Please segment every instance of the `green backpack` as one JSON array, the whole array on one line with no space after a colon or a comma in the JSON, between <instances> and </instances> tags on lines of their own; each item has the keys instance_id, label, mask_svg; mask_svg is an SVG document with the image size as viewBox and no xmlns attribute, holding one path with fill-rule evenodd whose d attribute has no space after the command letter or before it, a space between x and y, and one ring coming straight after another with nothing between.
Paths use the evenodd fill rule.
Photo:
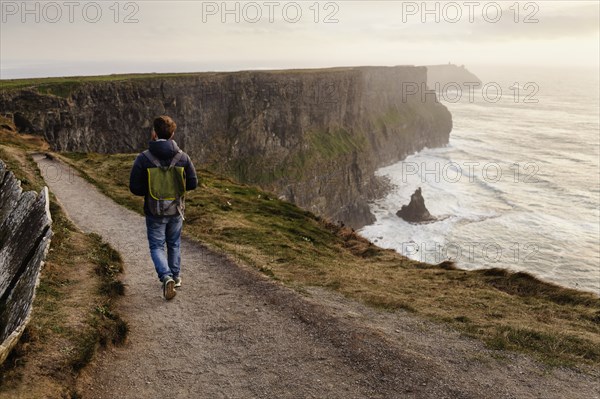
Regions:
<instances>
[{"instance_id":1,"label":"green backpack","mask_svg":"<svg viewBox=\"0 0 600 399\"><path fill-rule=\"evenodd\" d=\"M184 168L175 166L184 155L181 150L174 156L169 166L162 166L159 160L148 150L142 152L156 167L147 168L148 178L148 194L147 199L148 207L153 216L174 216L179 215L183 216L185 205L184 201L185 187Z\"/></svg>"}]
</instances>

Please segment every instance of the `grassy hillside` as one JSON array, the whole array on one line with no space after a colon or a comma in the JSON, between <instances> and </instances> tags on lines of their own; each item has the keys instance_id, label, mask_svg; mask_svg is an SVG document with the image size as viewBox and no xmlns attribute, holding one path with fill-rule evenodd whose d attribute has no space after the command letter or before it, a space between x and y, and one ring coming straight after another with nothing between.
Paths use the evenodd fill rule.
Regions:
<instances>
[{"instance_id":1,"label":"grassy hillside","mask_svg":"<svg viewBox=\"0 0 600 399\"><path fill-rule=\"evenodd\" d=\"M118 74L112 75L60 77L19 79L0 80L0 90L16 90L26 88L32 88L41 93L50 94L66 97L82 84L90 82L104 82L121 81L139 79L144 79L191 76L194 73L173 73L171 74Z\"/></svg>"},{"instance_id":2,"label":"grassy hillside","mask_svg":"<svg viewBox=\"0 0 600 399\"><path fill-rule=\"evenodd\" d=\"M288 286L301 290L305 286L323 286L376 307L392 311L403 309L437 321L448 323L465 334L483 340L490 348L517 350L534 354L550 364L579 364L598 365L600 361L600 301L597 296L544 283L525 273L513 273L496 269L476 271L455 270L452 264L431 265L409 260L392 251L381 249L355 234L352 230L334 225L254 187L240 184L205 170L199 172L203 186L188 194L184 232L188 236L226 253ZM129 172L136 154L99 155L69 153L61 156L104 192L118 202L141 213L142 199L130 194L128 188Z\"/></svg>"},{"instance_id":3,"label":"grassy hillside","mask_svg":"<svg viewBox=\"0 0 600 399\"><path fill-rule=\"evenodd\" d=\"M42 270L33 308L31 321L17 346L0 369L0 398L46 398L75 397L75 381L79 370L91 360L97 348L110 343L120 343L125 339L128 325L113 312L114 299L123 292L123 287L115 278L122 269L121 257L96 235L81 233L65 216L52 194L50 208L53 221L52 229L54 233L46 262ZM30 153L45 150L47 145L37 137L20 136L6 130L0 130L0 157L22 182L23 189L39 191L44 185L36 165L30 157Z\"/></svg>"},{"instance_id":4,"label":"grassy hillside","mask_svg":"<svg viewBox=\"0 0 600 399\"><path fill-rule=\"evenodd\" d=\"M9 91L27 88L33 89L41 93L56 95L63 97L67 97L75 90L84 83L89 83L157 79L210 75L227 73L228 74L261 73L276 74L295 73L293 74L303 73L308 74L321 71L341 71L353 68L351 67L337 67L333 68L295 69L248 71L220 72L191 72L169 73L142 73L101 75L89 76L72 76L40 78L8 79L0 79L0 91Z\"/></svg>"}]
</instances>

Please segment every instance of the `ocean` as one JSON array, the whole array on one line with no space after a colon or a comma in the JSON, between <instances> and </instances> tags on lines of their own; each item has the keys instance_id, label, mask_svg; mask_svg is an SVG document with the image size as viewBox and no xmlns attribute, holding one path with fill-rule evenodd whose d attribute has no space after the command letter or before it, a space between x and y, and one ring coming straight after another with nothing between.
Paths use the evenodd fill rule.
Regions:
<instances>
[{"instance_id":1,"label":"ocean","mask_svg":"<svg viewBox=\"0 0 600 399\"><path fill-rule=\"evenodd\" d=\"M450 86L441 92L440 100L452 112L453 126L449 144L444 148L425 149L408 157L403 161L380 169L377 173L388 178L394 186L387 196L370 204L377 221L359 230L361 234L383 248L391 248L413 259L433 263L453 259L461 269L475 269L495 267L528 272L544 280L600 294L600 93L598 69L502 68L470 68L483 82L486 91L474 90L471 96ZM427 224L409 224L395 215L420 186L427 208L439 221Z\"/></svg>"}]
</instances>

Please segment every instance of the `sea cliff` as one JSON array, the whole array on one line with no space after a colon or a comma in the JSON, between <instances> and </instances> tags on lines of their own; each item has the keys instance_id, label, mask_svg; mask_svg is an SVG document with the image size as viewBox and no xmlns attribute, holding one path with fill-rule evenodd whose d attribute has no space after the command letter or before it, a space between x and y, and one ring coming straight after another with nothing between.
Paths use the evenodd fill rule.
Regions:
<instances>
[{"instance_id":1,"label":"sea cliff","mask_svg":"<svg viewBox=\"0 0 600 399\"><path fill-rule=\"evenodd\" d=\"M104 153L135 152L145 148L150 134L152 117L161 114L171 115L178 124L175 139L198 165L229 175L244 183L256 184L319 215L357 228L374 220L367 203L381 194L383 188L374 173L377 168L399 161L409 154L427 147L447 145L452 127L451 115L432 92L422 92L427 81L427 67L398 66L394 67L370 67L161 75L139 75L9 81L0 81L0 114L11 117L20 131L44 136L54 150Z\"/></svg>"}]
</instances>

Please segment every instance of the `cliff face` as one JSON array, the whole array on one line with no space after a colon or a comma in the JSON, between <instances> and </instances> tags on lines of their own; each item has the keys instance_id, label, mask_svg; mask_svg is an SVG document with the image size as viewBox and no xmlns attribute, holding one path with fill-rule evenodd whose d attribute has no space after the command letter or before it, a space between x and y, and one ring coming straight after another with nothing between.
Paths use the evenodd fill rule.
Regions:
<instances>
[{"instance_id":1,"label":"cliff face","mask_svg":"<svg viewBox=\"0 0 600 399\"><path fill-rule=\"evenodd\" d=\"M55 150L110 153L140 151L146 147L153 117L162 114L172 115L178 125L175 140L200 165L231 175L243 182L258 184L315 213L358 227L373 221L366 202L379 194L380 186L373 174L377 168L403 159L406 155L426 147L435 147L447 144L452 126L451 116L445 107L437 102L433 94L410 94L427 79L426 67L370 67L288 71L262 71L145 77L99 81L77 81L17 90L0 89L0 113L11 116L20 130L44 135Z\"/></svg>"}]
</instances>

